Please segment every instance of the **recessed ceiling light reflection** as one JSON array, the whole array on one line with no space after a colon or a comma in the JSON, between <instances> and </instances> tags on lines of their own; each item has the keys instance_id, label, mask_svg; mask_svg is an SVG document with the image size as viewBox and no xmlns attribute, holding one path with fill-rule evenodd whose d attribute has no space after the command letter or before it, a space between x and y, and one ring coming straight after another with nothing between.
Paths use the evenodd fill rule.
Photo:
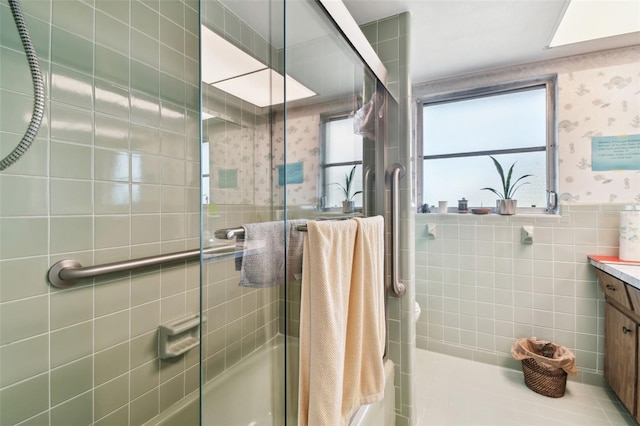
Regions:
<instances>
[{"instance_id":1,"label":"recessed ceiling light reflection","mask_svg":"<svg viewBox=\"0 0 640 426\"><path fill-rule=\"evenodd\" d=\"M249 102L259 107L264 107L284 103L285 89L286 82L286 101L292 101L317 95L316 93L306 87L291 77L287 75L286 79L280 74L270 69L263 70L233 78L213 84L211 85L217 88Z\"/></svg>"}]
</instances>

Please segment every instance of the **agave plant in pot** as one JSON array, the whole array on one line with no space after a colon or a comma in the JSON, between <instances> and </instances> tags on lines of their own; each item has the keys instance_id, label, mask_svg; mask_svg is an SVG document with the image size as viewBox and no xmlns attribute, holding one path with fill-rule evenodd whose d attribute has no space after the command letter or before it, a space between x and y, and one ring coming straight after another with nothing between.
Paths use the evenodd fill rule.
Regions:
<instances>
[{"instance_id":1,"label":"agave plant in pot","mask_svg":"<svg viewBox=\"0 0 640 426\"><path fill-rule=\"evenodd\" d=\"M344 183L332 183L339 187L342 192L344 196L343 205L342 209L343 213L351 213L355 211L355 202L353 199L355 196L362 193L362 191L356 191L352 193L352 186L354 182L354 179L356 168L355 164L348 174L345 174L345 178Z\"/></svg>"},{"instance_id":2,"label":"agave plant in pot","mask_svg":"<svg viewBox=\"0 0 640 426\"><path fill-rule=\"evenodd\" d=\"M502 183L501 191L489 187L481 188L483 190L488 190L496 194L499 198L496 203L496 213L503 215L515 215L517 204L517 200L512 198L514 197L516 191L523 185L531 183L529 182L521 182L522 180L532 176L531 174L525 174L512 181L513 177L512 176L513 170L516 163L514 162L509 169L506 176L505 175L503 167L493 156L489 156L492 160L499 175Z\"/></svg>"}]
</instances>

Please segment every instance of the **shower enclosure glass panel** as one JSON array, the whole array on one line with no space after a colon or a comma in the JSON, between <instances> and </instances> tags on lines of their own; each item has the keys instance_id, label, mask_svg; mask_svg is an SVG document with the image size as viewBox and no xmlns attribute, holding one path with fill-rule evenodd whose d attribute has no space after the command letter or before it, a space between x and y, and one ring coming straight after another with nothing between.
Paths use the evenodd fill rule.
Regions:
<instances>
[{"instance_id":1,"label":"shower enclosure glass panel","mask_svg":"<svg viewBox=\"0 0 640 426\"><path fill-rule=\"evenodd\" d=\"M284 230L290 220L335 218L344 214L339 210L325 209L320 199L331 182L324 181L322 117L338 115L350 116L360 124L346 135L362 134L363 155L357 158L358 190L365 190L363 207L368 214L382 214L383 206L375 184L376 176L384 176L381 149L376 149L386 93L343 37L319 3L312 1L251 1L203 0L201 4L202 92L202 247L237 243L226 236L245 223L279 222ZM222 262L210 262L202 256L202 315L207 321L202 323L201 370L201 424L296 424L300 293L299 276L262 288L239 286L241 261L234 257ZM364 120L367 107L381 113ZM240 392L235 401L232 392Z\"/></svg>"}]
</instances>

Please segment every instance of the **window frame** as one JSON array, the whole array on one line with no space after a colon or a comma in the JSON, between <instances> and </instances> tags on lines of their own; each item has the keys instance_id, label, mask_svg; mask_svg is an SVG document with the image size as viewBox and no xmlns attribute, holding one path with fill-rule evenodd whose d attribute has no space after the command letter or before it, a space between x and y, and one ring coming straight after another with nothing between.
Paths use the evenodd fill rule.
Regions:
<instances>
[{"instance_id":1,"label":"window frame","mask_svg":"<svg viewBox=\"0 0 640 426\"><path fill-rule=\"evenodd\" d=\"M326 159L327 153L327 145L326 124L332 121L342 120L352 118L353 112L354 111L348 110L338 112L321 114L320 117L320 142L321 148L320 165L319 167L321 171L320 177L319 194L318 198L320 211L330 211L338 208L328 207L326 205L327 196L326 195L328 186L326 172L328 168L343 166L352 166L363 165L363 160L356 160L331 163L327 163ZM358 208L362 208L361 204Z\"/></svg>"},{"instance_id":2,"label":"window frame","mask_svg":"<svg viewBox=\"0 0 640 426\"><path fill-rule=\"evenodd\" d=\"M424 162L429 159L501 154L523 152L538 152L544 150L540 148L518 148L435 155L431 156L424 155L423 126L423 106L446 103L504 94L527 90L538 87L545 89L546 109L546 139L545 143L546 163L546 204L545 208L518 207L518 212L525 213L545 213L556 214L558 209L557 151L557 73L538 77L443 93L426 96L418 100L415 111L416 119L416 175L417 179L416 194L418 206L422 206L424 202L423 175Z\"/></svg>"}]
</instances>

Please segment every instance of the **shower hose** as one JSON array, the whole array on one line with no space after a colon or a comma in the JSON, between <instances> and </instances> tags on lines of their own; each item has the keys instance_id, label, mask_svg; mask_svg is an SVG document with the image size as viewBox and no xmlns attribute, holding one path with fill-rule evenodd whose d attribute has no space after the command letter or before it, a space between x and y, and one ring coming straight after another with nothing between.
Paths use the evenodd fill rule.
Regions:
<instances>
[{"instance_id":1,"label":"shower hose","mask_svg":"<svg viewBox=\"0 0 640 426\"><path fill-rule=\"evenodd\" d=\"M17 161L28 149L34 140L39 130L44 113L44 85L36 53L23 18L22 11L18 0L9 0L11 11L28 61L33 82L34 92L34 104L32 117L25 134L22 139L12 152L0 161L0 171L5 169Z\"/></svg>"}]
</instances>

